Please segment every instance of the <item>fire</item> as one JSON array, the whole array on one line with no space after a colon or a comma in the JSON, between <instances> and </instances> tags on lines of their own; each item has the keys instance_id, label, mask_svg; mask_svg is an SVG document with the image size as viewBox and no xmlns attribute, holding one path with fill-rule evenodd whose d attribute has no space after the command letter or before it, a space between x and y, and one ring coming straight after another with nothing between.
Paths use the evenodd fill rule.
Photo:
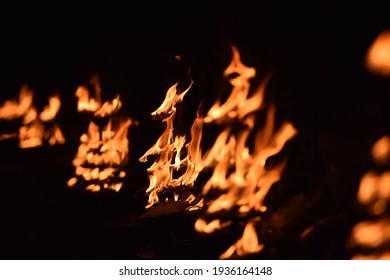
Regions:
<instances>
[{"instance_id":1,"label":"fire","mask_svg":"<svg viewBox=\"0 0 390 280\"><path fill-rule=\"evenodd\" d=\"M74 95L78 98L77 109L80 112L94 112L100 108L102 102L100 80L99 76L95 75L97 76L92 77L90 80L88 85L82 85L78 87Z\"/></svg>"},{"instance_id":2,"label":"fire","mask_svg":"<svg viewBox=\"0 0 390 280\"><path fill-rule=\"evenodd\" d=\"M0 137L0 139L6 139L16 137L19 139L19 147L23 149L37 147L43 145L46 141L49 145L62 144L66 141L59 126L54 122L57 114L59 112L61 105L61 101L58 92L48 98L49 104L44 107L41 113L38 114L38 112L33 103L34 92L26 85L24 85L19 92L19 100L7 100L0 108L0 119L10 120L21 119L22 124L17 133L10 134Z\"/></svg>"},{"instance_id":3,"label":"fire","mask_svg":"<svg viewBox=\"0 0 390 280\"><path fill-rule=\"evenodd\" d=\"M232 90L226 101L222 105L219 100L211 107L204 120L207 124L213 122L227 125L217 138L214 144L204 155L202 159L204 168L213 168L212 175L203 188L203 195L207 196L212 192L220 192L219 196L209 202L206 214L214 217L219 213L226 212L235 213L240 217L245 217L252 213L260 213L265 212L267 208L263 203L268 192L274 183L280 180L286 161L279 163L272 167L266 167L267 160L281 151L288 140L295 136L297 132L291 123L285 121L276 131L275 126L275 108L272 104L267 107L264 103L264 95L269 76L263 81L256 91L250 94L250 81L255 75L255 69L244 65L241 61L238 50L233 45L232 49L233 55L231 63L225 70L224 75L231 82ZM259 242L255 228L260 219L251 218L247 222L241 239L220 256L221 259L229 258L235 253L241 256L260 252L264 246ZM196 221L195 228L198 232L211 233L230 224L214 218L208 223L201 217ZM267 112L264 127L256 131L257 112L265 108Z\"/></svg>"},{"instance_id":4,"label":"fire","mask_svg":"<svg viewBox=\"0 0 390 280\"><path fill-rule=\"evenodd\" d=\"M146 191L149 196L146 208L150 208L160 201L159 195L168 192L173 192L175 201L179 199L179 194L186 189L192 188L197 177L201 171L201 157L202 153L200 143L201 143L203 122L202 118L198 115L193 123L191 129L191 139L188 143L185 136L174 134L174 121L177 110L177 104L181 102L192 86L193 82L192 80L187 88L181 92L178 90L178 82L170 87L163 102L155 111L151 113L152 117L161 119L165 125L165 129L157 141L139 160L141 162L146 162L152 155L156 157L155 162L147 169L150 183Z\"/></svg>"},{"instance_id":5,"label":"fire","mask_svg":"<svg viewBox=\"0 0 390 280\"><path fill-rule=\"evenodd\" d=\"M87 191L96 192L103 190L112 190L116 192L120 191L123 185L123 180L127 173L123 169L128 160L129 146L128 132L130 127L138 124L138 122L129 118L119 117L118 112L122 105L119 94L113 100L104 102L100 107L94 98L86 98L89 94L86 86L81 86L77 89L76 94L79 98L77 107L79 112L87 112L91 114L91 118L87 132L81 135L80 142L77 152L73 160L73 165L75 168L75 176L70 179L67 183L68 187L73 187L78 184L84 187ZM89 81L93 84L99 100L101 91L99 82L96 78Z\"/></svg>"},{"instance_id":6,"label":"fire","mask_svg":"<svg viewBox=\"0 0 390 280\"><path fill-rule=\"evenodd\" d=\"M383 76L387 76L390 75L390 30L383 30L377 37L372 44L367 52L366 59L366 66L371 72L379 74Z\"/></svg>"},{"instance_id":7,"label":"fire","mask_svg":"<svg viewBox=\"0 0 390 280\"><path fill-rule=\"evenodd\" d=\"M255 228L257 223L256 219L251 219L246 225L241 238L226 251L220 256L220 259L229 259L236 252L240 256L248 254L254 254L259 252L263 249L264 245L259 243L258 236L257 238L256 228Z\"/></svg>"},{"instance_id":8,"label":"fire","mask_svg":"<svg viewBox=\"0 0 390 280\"><path fill-rule=\"evenodd\" d=\"M16 100L7 100L0 108L0 119L11 120L12 120L23 117L28 114L27 113L33 106L33 97L34 93L33 92L28 86L24 85L21 89L19 93L19 98L16 102Z\"/></svg>"},{"instance_id":9,"label":"fire","mask_svg":"<svg viewBox=\"0 0 390 280\"><path fill-rule=\"evenodd\" d=\"M387 216L386 213L390 199L390 171L379 172L369 171L362 176L357 194L357 200L367 211L374 219L361 221L354 226L351 233L350 241L353 246L369 249L374 253L366 254L358 253L352 256L353 259L390 259L389 251L385 250L390 240L390 221ZM372 146L371 153L372 157L377 164L383 166L390 163L390 138L386 135L381 138Z\"/></svg>"}]
</instances>

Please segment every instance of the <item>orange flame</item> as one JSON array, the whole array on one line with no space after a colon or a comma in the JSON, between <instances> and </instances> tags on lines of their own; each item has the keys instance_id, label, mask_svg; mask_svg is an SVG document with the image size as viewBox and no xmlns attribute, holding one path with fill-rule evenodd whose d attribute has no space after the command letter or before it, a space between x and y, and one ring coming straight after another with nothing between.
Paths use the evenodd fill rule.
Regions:
<instances>
[{"instance_id":1,"label":"orange flame","mask_svg":"<svg viewBox=\"0 0 390 280\"><path fill-rule=\"evenodd\" d=\"M29 110L33 107L33 92L28 86L24 85L21 89L19 93L19 99L18 101L12 100L7 100L0 108L0 119L11 120L19 118L25 116Z\"/></svg>"},{"instance_id":2,"label":"orange flame","mask_svg":"<svg viewBox=\"0 0 390 280\"><path fill-rule=\"evenodd\" d=\"M386 164L384 163L390 162L390 136L386 135L382 137L372 146L371 153L372 156L375 161L380 164Z\"/></svg>"},{"instance_id":3,"label":"orange flame","mask_svg":"<svg viewBox=\"0 0 390 280\"><path fill-rule=\"evenodd\" d=\"M234 46L232 46L233 57L231 62L224 72L224 77L229 79L230 82L233 87L232 91L226 101L221 105L219 100L210 108L204 120L207 123L219 120L230 119L241 119L250 113L256 110L261 106L263 99L263 88L260 88L257 93L250 98L248 97L250 86L250 80L254 77L256 72L254 68L245 66L241 61L238 49ZM233 73L238 75L237 77L229 78Z\"/></svg>"},{"instance_id":4,"label":"orange flame","mask_svg":"<svg viewBox=\"0 0 390 280\"><path fill-rule=\"evenodd\" d=\"M84 133L80 138L81 143L72 164L76 167L75 173L76 177L71 178L66 185L73 187L76 183L83 179L87 184L86 189L95 192L99 191L103 188L113 190L117 192L121 189L123 182L118 182L114 179L118 177L122 178L127 174L121 169L127 160L128 152L128 140L127 136L129 127L134 123L131 119L126 119L125 121L121 121L117 124L118 128L114 128L111 119L106 126L102 128L90 121L87 133Z\"/></svg>"},{"instance_id":5,"label":"orange flame","mask_svg":"<svg viewBox=\"0 0 390 280\"><path fill-rule=\"evenodd\" d=\"M123 168L128 161L129 147L128 131L130 127L138 125L138 122L129 118L120 118L117 114L122 106L119 93L114 99L105 102L101 105L101 90L99 76L94 76L89 82L90 89L86 86L79 86L75 94L78 98L77 108L79 112L90 112L91 118L87 132L81 135L78 149L73 161L73 165L75 168L75 176L69 179L67 183L68 187L73 187L77 184L82 185L87 191L96 192L103 190L112 190L118 193L123 185L123 178L127 175ZM94 92L94 97L90 97L90 92ZM96 121L97 119L101 120L98 125Z\"/></svg>"},{"instance_id":6,"label":"orange flame","mask_svg":"<svg viewBox=\"0 0 390 280\"><path fill-rule=\"evenodd\" d=\"M49 104L43 108L45 109L40 113L39 117L43 122L47 122L53 120L57 114L61 106L61 102L58 94L56 94L54 95L49 97Z\"/></svg>"},{"instance_id":7,"label":"orange flame","mask_svg":"<svg viewBox=\"0 0 390 280\"><path fill-rule=\"evenodd\" d=\"M255 75L255 69L244 65L240 60L238 50L233 46L233 55L231 63L224 72L225 77L228 78L233 88L228 98L222 105L217 101L210 109L205 118L205 122L224 123L228 125L217 138L214 144L204 155L202 161L203 167L214 167L213 172L203 189L203 194L207 195L212 189L222 191L221 195L209 203L206 213L215 215L219 212L230 211L237 211L239 216L244 216L251 211L262 212L266 211L266 207L263 203L268 192L274 183L280 179L286 160L271 168L266 167L267 160L281 151L288 140L295 136L297 132L291 123L285 121L275 133L275 109L271 104L267 110L266 120L263 129L255 132L256 117L254 113L264 107L263 103L265 90L269 75L250 97L250 81ZM259 244L255 227L257 220L251 219L246 225L242 238L229 248L220 258L230 258L234 252L241 255L259 252L264 246ZM227 225L215 219L208 223L203 219L198 219L194 228L199 232L211 233ZM240 120L242 124L241 130L233 129L232 121ZM255 133L254 146L250 145L250 136Z\"/></svg>"},{"instance_id":8,"label":"orange flame","mask_svg":"<svg viewBox=\"0 0 390 280\"><path fill-rule=\"evenodd\" d=\"M352 246L357 246L370 249L374 252L368 254L356 253L351 259L390 259L389 251L382 251L386 247L390 240L390 219L385 215L390 199L390 171L377 172L369 171L362 176L357 194L357 201L366 208L369 214L375 217L375 219L362 221L356 224L351 231L350 241ZM377 141L372 147L371 152L372 157L376 163L382 165L389 162L390 140L389 136L384 136Z\"/></svg>"},{"instance_id":9,"label":"orange flame","mask_svg":"<svg viewBox=\"0 0 390 280\"><path fill-rule=\"evenodd\" d=\"M379 74L383 76L390 76L390 30L384 30L379 34L370 47L367 52L366 59L366 65L369 70L374 73Z\"/></svg>"},{"instance_id":10,"label":"orange flame","mask_svg":"<svg viewBox=\"0 0 390 280\"><path fill-rule=\"evenodd\" d=\"M258 221L251 219L246 225L241 238L234 244L226 250L223 254L218 257L221 259L230 259L235 252L239 256L243 256L247 254L252 254L259 253L263 249L264 245L259 243L257 235L255 226Z\"/></svg>"},{"instance_id":11,"label":"orange flame","mask_svg":"<svg viewBox=\"0 0 390 280\"><path fill-rule=\"evenodd\" d=\"M166 125L165 129L157 141L139 160L141 162L146 162L151 155L157 155L157 159L148 169L150 184L146 191L149 196L148 203L145 208L149 208L159 202L159 194L163 193L171 188L175 193L175 201L178 197L177 192L183 189L192 187L201 170L201 145L203 120L198 116L195 120L191 128L191 141L186 144L186 136L175 135L174 130L174 121L177 109L176 105L181 102L186 94L192 86L193 82L192 79L190 85L178 95L177 83L170 87L162 104L151 115L155 117L161 118ZM185 169L181 176L175 178L174 172ZM185 151L187 156L182 158Z\"/></svg>"},{"instance_id":12,"label":"orange flame","mask_svg":"<svg viewBox=\"0 0 390 280\"><path fill-rule=\"evenodd\" d=\"M101 95L102 90L101 89L99 76L95 76L90 79L89 84L92 88L93 89L89 89L86 85L82 85L78 87L74 95L78 98L77 109L80 112L94 112L100 108L102 104L102 100Z\"/></svg>"},{"instance_id":13,"label":"orange flame","mask_svg":"<svg viewBox=\"0 0 390 280\"><path fill-rule=\"evenodd\" d=\"M61 106L61 102L58 93L49 97L49 103L39 115L37 110L33 105L33 100L34 92L26 85L21 88L19 95L19 101L11 100L6 101L0 109L0 118L11 120L21 118L23 126L20 127L18 133L4 135L4 137L0 137L0 139L8 139L10 136L19 138L19 147L23 149L41 146L46 140L50 145L61 144L65 143L65 139L58 124L53 124L48 128L46 128L48 122L52 122L55 118Z\"/></svg>"}]
</instances>

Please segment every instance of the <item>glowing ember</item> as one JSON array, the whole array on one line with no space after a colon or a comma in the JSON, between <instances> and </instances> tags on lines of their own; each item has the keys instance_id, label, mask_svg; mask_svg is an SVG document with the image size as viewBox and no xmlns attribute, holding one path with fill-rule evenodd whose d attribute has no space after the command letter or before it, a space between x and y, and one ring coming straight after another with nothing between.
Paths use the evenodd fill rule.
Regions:
<instances>
[{"instance_id":1,"label":"glowing ember","mask_svg":"<svg viewBox=\"0 0 390 280\"><path fill-rule=\"evenodd\" d=\"M379 74L383 76L390 76L390 30L383 30L377 37L370 47L367 53L366 60L366 65L369 70L374 73Z\"/></svg>"},{"instance_id":2,"label":"glowing ember","mask_svg":"<svg viewBox=\"0 0 390 280\"><path fill-rule=\"evenodd\" d=\"M183 91L179 95L178 90L178 83L176 83L168 89L164 100L157 110L151 113L153 117L162 119L166 126L162 134L157 141L139 160L145 163L151 155L155 156L157 160L147 169L149 176L150 184L146 191L149 196L147 207L148 209L160 201L159 195L168 192L173 192L175 201L177 201L179 194L185 190L193 187L195 181L201 170L201 158L202 154L200 144L202 137L202 132L203 120L198 116L195 120L191 128L191 141L186 144L186 137L174 134L174 121L177 109L176 105L181 102L186 94L191 88L193 81L191 81L190 85Z\"/></svg>"},{"instance_id":3,"label":"glowing ember","mask_svg":"<svg viewBox=\"0 0 390 280\"><path fill-rule=\"evenodd\" d=\"M128 118L122 118L117 114L122 105L119 94L112 101L107 101L100 106L96 99L87 99L85 95L80 93L85 93L86 87L79 87L75 95L79 96L78 109L81 112L90 112L91 118L87 132L81 135L80 140L80 145L73 161L75 169L75 176L70 179L67 183L68 187L82 186L85 190L93 192L98 192L102 190L112 190L117 192L121 189L126 172L123 169L128 160L129 148L128 130L131 126L138 125L138 122ZM96 77L90 81L94 86L100 101L100 86Z\"/></svg>"},{"instance_id":4,"label":"glowing ember","mask_svg":"<svg viewBox=\"0 0 390 280\"><path fill-rule=\"evenodd\" d=\"M21 119L22 124L17 133L9 134L0 136L0 139L8 139L12 137L17 137L19 140L19 147L23 149L37 147L42 145L46 142L50 145L63 144L65 139L59 126L54 121L58 112L59 112L61 105L59 94L57 93L49 97L49 104L45 106L42 112L38 114L37 110L33 105L33 91L27 86L23 86L20 91L18 101L12 100L8 100L0 108L0 119L10 120Z\"/></svg>"},{"instance_id":5,"label":"glowing ember","mask_svg":"<svg viewBox=\"0 0 390 280\"><path fill-rule=\"evenodd\" d=\"M275 132L275 108L271 105L267 106L263 104L265 88L269 77L266 78L256 91L250 94L250 79L255 76L255 69L242 64L237 48L232 47L233 55L231 63L224 72L225 78L229 79L232 89L231 94L222 105L219 100L211 107L205 118L206 123L214 122L227 125L217 138L214 144L204 155L202 160L204 168L213 168L213 172L203 189L203 195L207 196L212 191L221 193L218 197L210 201L205 214L214 217L219 213L234 213L240 217L245 217L251 213L262 213L267 209L263 202L272 185L280 179L286 162L284 161L272 167L266 167L267 160L281 151L288 140L295 136L297 132L291 123L285 122ZM230 258L234 252L240 256L260 252L263 247L258 240L255 225L259 220L254 218L249 220L245 227L242 238L221 255L221 259ZM217 218L213 218L208 224L205 219L199 218L195 225L195 229L199 232L210 233L220 229L228 224L222 222ZM267 110L265 123L263 129L255 130L257 117L256 112L263 108Z\"/></svg>"}]
</instances>

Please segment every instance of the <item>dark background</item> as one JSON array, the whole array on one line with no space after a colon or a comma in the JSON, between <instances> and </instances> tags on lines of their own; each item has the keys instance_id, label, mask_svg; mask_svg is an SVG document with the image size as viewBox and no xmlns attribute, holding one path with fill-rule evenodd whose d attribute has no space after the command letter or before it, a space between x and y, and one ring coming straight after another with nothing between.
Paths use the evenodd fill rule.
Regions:
<instances>
[{"instance_id":1,"label":"dark background","mask_svg":"<svg viewBox=\"0 0 390 280\"><path fill-rule=\"evenodd\" d=\"M275 103L279 118L291 121L299 131L298 135L288 146L289 163L282 181L269 195L271 214L279 215L284 222L283 230L268 240L270 249L256 258L349 258L349 252L344 246L350 228L360 217L355 202L355 194L360 178L368 169L375 168L369 157L369 149L374 142L389 132L389 79L369 73L364 66L364 57L369 46L381 31L390 27L390 18L383 4L372 1L343 6L331 1L319 1L309 4L256 1L210 1L206 5L195 1L184 3L146 1L135 4L95 4L89 8L62 3L55 6L21 6L2 9L0 23L1 50L0 57L0 103L16 96L23 84L27 84L35 91L35 105L43 108L49 95L56 91L60 93L62 105L58 120L67 140L63 146L18 150L16 141L0 141L1 163L2 237L1 259L41 259L190 258L215 258L235 240L237 232L220 233L224 236L199 237L192 230L193 215L168 216L140 222L146 201L143 192L148 183L146 169L148 164L139 163L138 159L156 140L162 131L162 124L149 116L161 103L168 88L176 81L191 76L194 85L181 104L177 131L187 131L202 101L205 110L228 88L222 74L231 59L230 44L238 46L244 64L255 67L257 74L252 85L257 86L267 74L274 71L266 95L267 101ZM88 119L76 113L75 89L95 74L100 74L104 100L111 100L118 92L123 102L122 113L139 121L141 126L130 129L130 160L127 166L126 182L119 194L90 194L67 189L65 184L73 172L71 162L78 145L78 138L88 125ZM309 225L320 225L310 238L299 240L299 234Z\"/></svg>"}]
</instances>

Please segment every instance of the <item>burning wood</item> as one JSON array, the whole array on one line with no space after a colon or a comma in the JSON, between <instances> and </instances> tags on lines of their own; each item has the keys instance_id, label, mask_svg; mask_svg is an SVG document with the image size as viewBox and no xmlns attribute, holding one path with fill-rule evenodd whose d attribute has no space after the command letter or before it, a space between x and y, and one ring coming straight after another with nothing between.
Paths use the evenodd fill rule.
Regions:
<instances>
[{"instance_id":1,"label":"burning wood","mask_svg":"<svg viewBox=\"0 0 390 280\"><path fill-rule=\"evenodd\" d=\"M350 247L357 251L352 255L352 259L390 259L390 222L388 215L390 196L390 171L386 171L380 172L368 171L361 179L357 195L358 203L363 206L370 218L359 222L353 227L349 241ZM386 135L381 138L372 146L371 153L372 157L377 165L383 168L390 164L390 138Z\"/></svg>"},{"instance_id":2,"label":"burning wood","mask_svg":"<svg viewBox=\"0 0 390 280\"><path fill-rule=\"evenodd\" d=\"M112 190L117 192L121 189L126 172L123 169L128 160L129 148L128 130L131 126L138 125L138 122L129 118L121 117L118 112L122 105L119 94L112 101L107 101L100 106L101 91L99 81L96 77L90 81L97 97L91 99L87 86L80 86L74 95L79 98L77 107L79 112L86 112L90 114L90 120L87 132L81 135L80 140L80 145L73 161L75 169L75 177L73 177L67 182L68 187L80 186L91 192L98 192L102 190Z\"/></svg>"},{"instance_id":3,"label":"burning wood","mask_svg":"<svg viewBox=\"0 0 390 280\"><path fill-rule=\"evenodd\" d=\"M166 124L165 129L157 141L139 160L145 163L152 155L157 159L148 169L150 184L146 191L149 196L148 203L146 208L150 208L160 201L159 196L167 193L173 195L173 200L176 201L180 199L180 194L187 190L192 189L197 178L201 170L201 156L202 154L200 145L202 137L202 132L203 120L199 115L193 123L191 129L191 140L187 142L186 137L181 135L176 135L174 129L174 121L177 109L177 104L181 102L193 84L192 79L190 84L185 90L180 92L178 88L178 83L176 83L168 89L165 99L158 109L151 113L152 117L160 119ZM193 202L196 197L190 196L186 198L188 203Z\"/></svg>"},{"instance_id":4,"label":"burning wood","mask_svg":"<svg viewBox=\"0 0 390 280\"><path fill-rule=\"evenodd\" d=\"M259 243L256 231L256 225L262 220L257 216L268 209L263 202L268 192L274 183L280 180L286 161L282 162L271 167L266 166L267 160L281 151L288 140L295 136L297 132L291 123L285 121L275 133L275 109L273 105L265 106L263 99L268 77L252 95L250 95L250 81L255 75L255 69L244 65L241 61L238 50L233 46L233 58L223 75L231 82L232 90L226 102L222 104L218 101L210 108L205 119L206 123L218 123L226 126L217 138L214 145L205 153L202 162L204 168L213 169L212 175L205 185L202 194L209 198L208 207L204 215L195 222L195 229L200 232L209 234L224 227L232 225L229 217L235 216L247 219L244 231L241 239L220 256L221 259L231 258L234 254L241 256L260 252L264 246ZM257 114L262 108L267 110L265 123L263 128L256 131Z\"/></svg>"},{"instance_id":5,"label":"burning wood","mask_svg":"<svg viewBox=\"0 0 390 280\"><path fill-rule=\"evenodd\" d=\"M19 128L18 132L16 133L1 135L0 140L16 137L19 139L19 147L23 149L37 147L42 145L46 142L50 145L63 144L65 139L59 126L55 121L56 116L60 109L61 105L61 101L58 93L55 94L49 97L49 104L43 108L42 112L39 114L33 104L33 100L34 92L26 85L21 88L18 101L12 100L7 100L0 108L0 119L4 119L9 121L14 120L21 120L22 125Z\"/></svg>"}]
</instances>

